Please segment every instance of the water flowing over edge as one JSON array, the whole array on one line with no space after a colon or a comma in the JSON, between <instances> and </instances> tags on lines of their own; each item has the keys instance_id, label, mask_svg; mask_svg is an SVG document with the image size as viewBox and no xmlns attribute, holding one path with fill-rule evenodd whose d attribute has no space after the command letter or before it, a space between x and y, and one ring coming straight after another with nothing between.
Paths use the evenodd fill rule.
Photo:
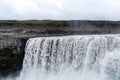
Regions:
<instances>
[{"instance_id":1,"label":"water flowing over edge","mask_svg":"<svg viewBox=\"0 0 120 80\"><path fill-rule=\"evenodd\" d=\"M81 35L77 35L73 36L69 36L53 37L46 37L32 38L27 41L25 51L25 56L23 64L23 69L20 75L16 80L89 80L119 80L120 78L120 39L119 35L86 35L80 36Z\"/></svg>"}]
</instances>

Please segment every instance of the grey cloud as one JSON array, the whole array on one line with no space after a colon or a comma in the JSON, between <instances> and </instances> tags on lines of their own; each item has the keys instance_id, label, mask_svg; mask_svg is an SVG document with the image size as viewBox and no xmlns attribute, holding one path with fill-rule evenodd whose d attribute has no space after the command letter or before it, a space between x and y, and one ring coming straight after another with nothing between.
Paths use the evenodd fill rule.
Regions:
<instances>
[{"instance_id":1,"label":"grey cloud","mask_svg":"<svg viewBox=\"0 0 120 80\"><path fill-rule=\"evenodd\" d=\"M118 0L0 0L0 19L41 19L39 20L44 19L76 19L83 20L81 19L88 20L120 20L120 15L119 17L120 12L120 8L119 10L120 5L120 1Z\"/></svg>"}]
</instances>

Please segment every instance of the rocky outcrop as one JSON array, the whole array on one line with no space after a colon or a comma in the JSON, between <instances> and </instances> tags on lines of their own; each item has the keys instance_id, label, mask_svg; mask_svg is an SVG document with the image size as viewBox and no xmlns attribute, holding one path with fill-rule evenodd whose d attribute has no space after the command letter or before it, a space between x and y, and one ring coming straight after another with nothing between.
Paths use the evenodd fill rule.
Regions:
<instances>
[{"instance_id":1,"label":"rocky outcrop","mask_svg":"<svg viewBox=\"0 0 120 80\"><path fill-rule=\"evenodd\" d=\"M27 38L14 37L8 36L1 36L0 39L0 74L1 76L5 76L13 74L14 75L18 75L15 73L18 73L22 68L22 64L24 56L24 52L25 44L27 40Z\"/></svg>"}]
</instances>

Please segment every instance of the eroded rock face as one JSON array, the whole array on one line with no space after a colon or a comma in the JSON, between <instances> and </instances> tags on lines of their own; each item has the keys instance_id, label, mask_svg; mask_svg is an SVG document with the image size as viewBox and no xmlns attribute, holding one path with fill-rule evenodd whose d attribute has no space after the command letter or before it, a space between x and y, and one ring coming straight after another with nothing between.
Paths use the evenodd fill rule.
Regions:
<instances>
[{"instance_id":1,"label":"eroded rock face","mask_svg":"<svg viewBox=\"0 0 120 80\"><path fill-rule=\"evenodd\" d=\"M0 36L0 76L5 76L13 74L18 75L15 73L18 73L22 68L22 64L24 56L24 50L25 44L27 40L27 38L14 37L6 36Z\"/></svg>"}]
</instances>

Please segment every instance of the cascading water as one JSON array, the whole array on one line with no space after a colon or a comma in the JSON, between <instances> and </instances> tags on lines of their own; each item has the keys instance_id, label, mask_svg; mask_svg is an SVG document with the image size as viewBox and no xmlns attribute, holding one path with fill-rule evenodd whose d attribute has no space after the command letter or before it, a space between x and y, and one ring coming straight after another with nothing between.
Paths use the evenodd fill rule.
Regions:
<instances>
[{"instance_id":1,"label":"cascading water","mask_svg":"<svg viewBox=\"0 0 120 80\"><path fill-rule=\"evenodd\" d=\"M23 69L21 73L19 78L16 80L120 80L120 39L119 35L96 35L89 36L91 35L87 35L85 36L73 36L53 37L46 37L32 38L27 41L25 51L25 56L23 64Z\"/></svg>"}]
</instances>

